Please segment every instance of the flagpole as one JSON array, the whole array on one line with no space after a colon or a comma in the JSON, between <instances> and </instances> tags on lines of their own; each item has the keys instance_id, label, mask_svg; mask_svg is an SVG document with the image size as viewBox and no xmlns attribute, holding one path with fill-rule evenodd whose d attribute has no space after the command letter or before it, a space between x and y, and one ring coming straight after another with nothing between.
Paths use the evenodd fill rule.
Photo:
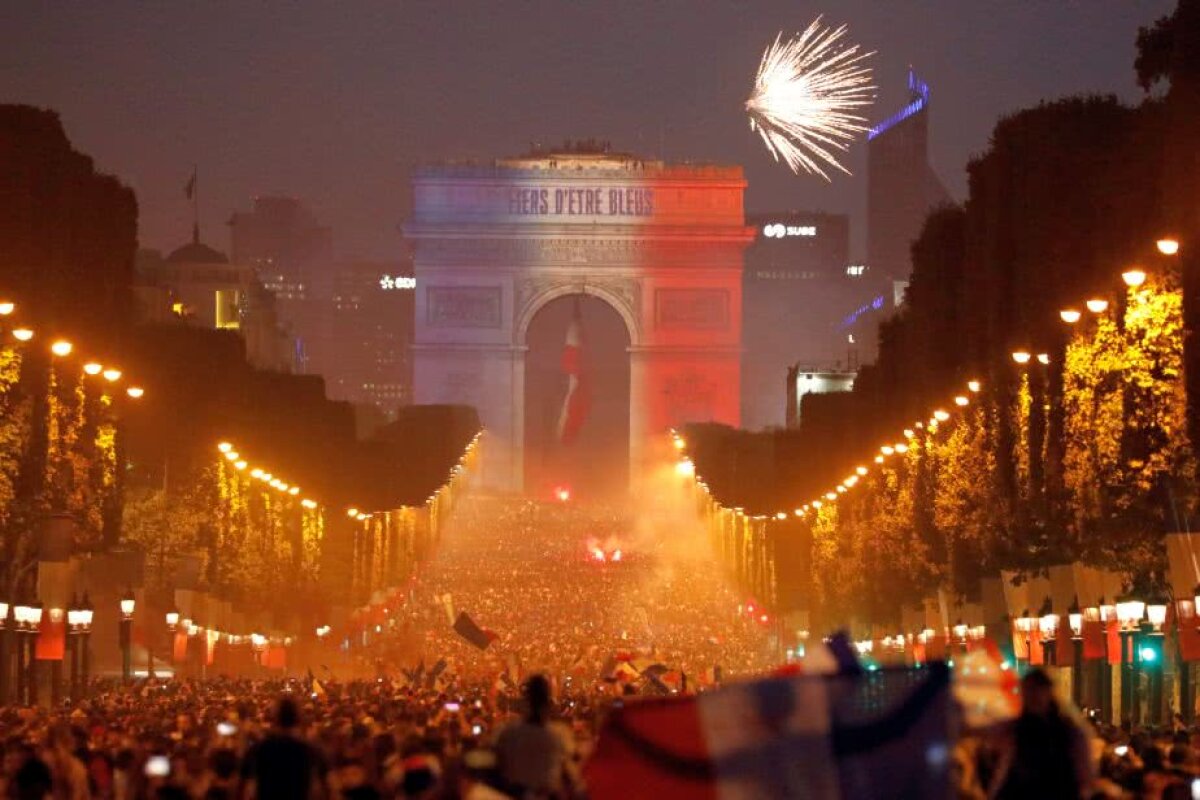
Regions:
<instances>
[{"instance_id":1,"label":"flagpole","mask_svg":"<svg viewBox=\"0 0 1200 800\"><path fill-rule=\"evenodd\" d=\"M194 238L199 242L199 233L198 220L199 216L198 207L198 190L197 165L194 163L193 168L192 202L193 200L193 222Z\"/></svg>"}]
</instances>

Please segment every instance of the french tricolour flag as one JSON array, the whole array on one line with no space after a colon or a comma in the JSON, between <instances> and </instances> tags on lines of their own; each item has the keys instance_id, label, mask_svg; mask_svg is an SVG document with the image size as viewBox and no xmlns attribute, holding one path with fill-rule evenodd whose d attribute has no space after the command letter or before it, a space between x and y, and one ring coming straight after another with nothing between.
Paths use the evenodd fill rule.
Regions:
<instances>
[{"instance_id":1,"label":"french tricolour flag","mask_svg":"<svg viewBox=\"0 0 1200 800\"><path fill-rule=\"evenodd\" d=\"M949 797L952 742L950 674L945 664L936 663L919 670L882 670L869 674L797 675L734 684L696 697L641 700L614 711L606 721L585 774L592 800L623 798L742 800L765 798L843 799Z\"/></svg>"},{"instance_id":2,"label":"french tricolour flag","mask_svg":"<svg viewBox=\"0 0 1200 800\"><path fill-rule=\"evenodd\" d=\"M587 383L583 360L583 333L581 307L576 299L574 314L567 328L566 339L561 361L561 369L568 379L568 388L558 420L557 433L560 443L568 445L574 442L587 416L590 405L590 388Z\"/></svg>"}]
</instances>

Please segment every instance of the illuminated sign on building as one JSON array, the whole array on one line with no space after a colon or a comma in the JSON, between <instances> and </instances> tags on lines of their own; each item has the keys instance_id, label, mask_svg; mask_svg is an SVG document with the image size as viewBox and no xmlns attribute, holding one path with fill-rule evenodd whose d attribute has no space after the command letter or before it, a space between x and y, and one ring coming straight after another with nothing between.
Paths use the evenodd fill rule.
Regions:
<instances>
[{"instance_id":1,"label":"illuminated sign on building","mask_svg":"<svg viewBox=\"0 0 1200 800\"><path fill-rule=\"evenodd\" d=\"M510 190L508 200L508 214L520 216L543 215L566 216L653 216L654 190L649 188L611 188L593 187L571 188L535 188L515 187Z\"/></svg>"},{"instance_id":2,"label":"illuminated sign on building","mask_svg":"<svg viewBox=\"0 0 1200 800\"><path fill-rule=\"evenodd\" d=\"M396 290L414 290L416 286L416 281L415 277L409 276L397 276L383 275L380 279L379 284L382 289L387 291Z\"/></svg>"},{"instance_id":3,"label":"illuminated sign on building","mask_svg":"<svg viewBox=\"0 0 1200 800\"><path fill-rule=\"evenodd\" d=\"M816 226L808 225L786 225L782 223L770 223L763 226L762 232L764 237L769 238L812 237L816 237Z\"/></svg>"},{"instance_id":4,"label":"illuminated sign on building","mask_svg":"<svg viewBox=\"0 0 1200 800\"><path fill-rule=\"evenodd\" d=\"M846 275L852 277L860 277L864 275L866 269L865 265L848 265L846 268Z\"/></svg>"}]
</instances>

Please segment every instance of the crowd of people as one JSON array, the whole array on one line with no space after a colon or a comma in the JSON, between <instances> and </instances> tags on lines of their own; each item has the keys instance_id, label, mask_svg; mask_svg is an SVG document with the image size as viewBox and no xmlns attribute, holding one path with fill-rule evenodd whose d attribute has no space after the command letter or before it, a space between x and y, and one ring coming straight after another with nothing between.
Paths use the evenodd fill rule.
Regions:
<instances>
[{"instance_id":1,"label":"crowd of people","mask_svg":"<svg viewBox=\"0 0 1200 800\"><path fill-rule=\"evenodd\" d=\"M607 715L646 696L705 692L719 680L759 675L780 665L771 622L725 585L700 534L610 509L482 497L464 503L439 552L414 583L408 601L363 642L345 648L358 662L286 679L145 680L133 686L98 683L84 700L57 708L0 708L0 793L15 800L177 800L441 798L586 798L585 767ZM1034 670L1022 681L1023 711L1016 719L957 738L952 770L954 789L961 800L1052 797L1185 798L1200 796L1200 732L1177 724L1154 730L1094 725L1057 700L1048 676ZM456 632L453 624L463 610L489 635L473 642Z\"/></svg>"},{"instance_id":2,"label":"crowd of people","mask_svg":"<svg viewBox=\"0 0 1200 800\"><path fill-rule=\"evenodd\" d=\"M412 585L408 606L397 610L376 642L385 671L446 662L446 676L459 675L477 681L515 682L531 670L549 675L555 688L596 685L618 669L623 677L633 677L620 663L655 664L667 668L661 675L671 688L710 685L715 679L764 670L779 658L770 643L771 619L753 612L754 598L738 597L725 583L699 527L672 525L667 518L641 517L606 507L478 497L463 503L435 558ZM497 638L483 651L458 635L451 624L461 611Z\"/></svg>"}]
</instances>

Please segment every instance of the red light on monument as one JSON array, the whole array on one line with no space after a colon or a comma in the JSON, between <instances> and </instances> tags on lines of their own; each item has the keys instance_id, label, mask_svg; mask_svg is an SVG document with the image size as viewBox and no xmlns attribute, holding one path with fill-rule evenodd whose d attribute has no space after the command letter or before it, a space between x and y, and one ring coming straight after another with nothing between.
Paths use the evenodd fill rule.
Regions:
<instances>
[{"instance_id":1,"label":"red light on monument","mask_svg":"<svg viewBox=\"0 0 1200 800\"><path fill-rule=\"evenodd\" d=\"M557 500L564 503L569 501L571 496L570 488L563 486L555 488L555 496Z\"/></svg>"}]
</instances>

